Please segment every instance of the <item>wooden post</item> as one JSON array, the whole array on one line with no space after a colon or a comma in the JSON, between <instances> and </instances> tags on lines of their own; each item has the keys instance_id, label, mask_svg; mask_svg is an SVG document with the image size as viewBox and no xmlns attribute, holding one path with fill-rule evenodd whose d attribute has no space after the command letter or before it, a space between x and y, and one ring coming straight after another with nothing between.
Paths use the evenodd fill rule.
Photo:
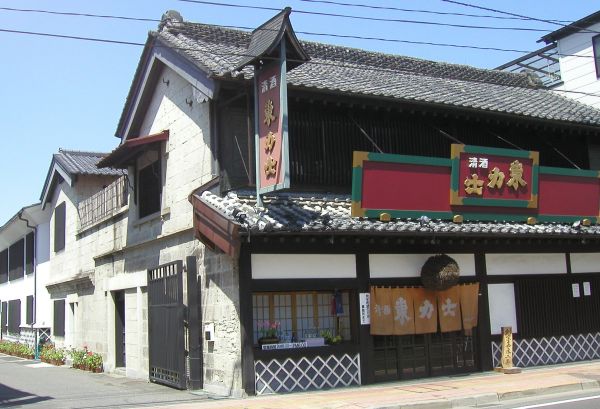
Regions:
<instances>
[{"instance_id":1,"label":"wooden post","mask_svg":"<svg viewBox=\"0 0 600 409\"><path fill-rule=\"evenodd\" d=\"M512 327L501 327L502 333L502 348L501 355L500 366L494 370L508 374L520 373L522 371L520 369L513 366L513 344Z\"/></svg>"}]
</instances>

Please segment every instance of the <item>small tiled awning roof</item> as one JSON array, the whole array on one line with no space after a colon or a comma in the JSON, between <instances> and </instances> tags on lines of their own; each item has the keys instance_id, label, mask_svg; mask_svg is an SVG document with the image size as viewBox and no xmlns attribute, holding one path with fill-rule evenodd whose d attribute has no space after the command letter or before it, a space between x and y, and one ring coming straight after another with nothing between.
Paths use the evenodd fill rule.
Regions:
<instances>
[{"instance_id":1,"label":"small tiled awning roof","mask_svg":"<svg viewBox=\"0 0 600 409\"><path fill-rule=\"evenodd\" d=\"M110 167L122 169L126 169L140 153L151 145L168 140L169 136L169 130L165 130L159 133L127 140L100 161L97 165L99 168Z\"/></svg>"}]
</instances>

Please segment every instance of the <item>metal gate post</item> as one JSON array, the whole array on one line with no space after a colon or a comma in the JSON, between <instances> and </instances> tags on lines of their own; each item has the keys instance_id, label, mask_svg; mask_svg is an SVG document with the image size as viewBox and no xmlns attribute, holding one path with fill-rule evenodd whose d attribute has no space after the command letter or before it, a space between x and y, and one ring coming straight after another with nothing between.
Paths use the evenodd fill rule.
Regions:
<instances>
[{"instance_id":1,"label":"metal gate post","mask_svg":"<svg viewBox=\"0 0 600 409\"><path fill-rule=\"evenodd\" d=\"M189 390L201 389L203 385L203 374L202 363L203 355L201 333L200 329L202 325L201 316L200 290L198 286L197 268L195 256L186 257L187 280L188 308L189 348Z\"/></svg>"}]
</instances>

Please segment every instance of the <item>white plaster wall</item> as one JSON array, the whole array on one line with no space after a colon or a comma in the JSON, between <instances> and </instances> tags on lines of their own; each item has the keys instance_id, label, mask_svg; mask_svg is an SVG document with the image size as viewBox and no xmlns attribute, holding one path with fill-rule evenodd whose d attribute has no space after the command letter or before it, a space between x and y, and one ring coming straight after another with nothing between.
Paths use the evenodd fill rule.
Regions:
<instances>
[{"instance_id":1,"label":"white plaster wall","mask_svg":"<svg viewBox=\"0 0 600 409\"><path fill-rule=\"evenodd\" d=\"M511 326L513 333L518 333L516 314L516 310L514 288L514 284L510 283L506 284L488 284L488 298L490 317L491 334L496 335L501 333L501 327L506 326Z\"/></svg>"},{"instance_id":2,"label":"white plaster wall","mask_svg":"<svg viewBox=\"0 0 600 409\"><path fill-rule=\"evenodd\" d=\"M487 275L516 275L539 274L566 274L566 255L561 253L557 254L523 253L524 254L507 253L493 254L489 253L485 255Z\"/></svg>"},{"instance_id":3,"label":"white plaster wall","mask_svg":"<svg viewBox=\"0 0 600 409\"><path fill-rule=\"evenodd\" d=\"M571 273L596 273L600 272L600 253L570 253L571 269Z\"/></svg>"},{"instance_id":4,"label":"white plaster wall","mask_svg":"<svg viewBox=\"0 0 600 409\"><path fill-rule=\"evenodd\" d=\"M210 132L209 103L198 103L194 100L191 106L185 102L192 100L192 86L175 72L168 68L164 68L141 126L139 135L147 135L169 130L169 140L162 146L163 182L161 218L157 218L146 223L138 224L137 207L132 200L130 207L129 243L135 243L193 227L192 207L188 199L189 194L198 187L212 179L212 164L213 160L210 149Z\"/></svg>"},{"instance_id":5,"label":"white plaster wall","mask_svg":"<svg viewBox=\"0 0 600 409\"><path fill-rule=\"evenodd\" d=\"M50 263L47 261L41 264L38 264L36 273L37 275L37 290L36 313L36 327L42 327L51 328L53 321L53 302L47 289L46 285L50 277Z\"/></svg>"},{"instance_id":6,"label":"white plaster wall","mask_svg":"<svg viewBox=\"0 0 600 409\"><path fill-rule=\"evenodd\" d=\"M429 257L433 256L433 254L370 254L369 258L370 278L399 278L420 277L420 272L423 265ZM461 276L475 276L475 271L474 254L447 254L451 257L458 263Z\"/></svg>"},{"instance_id":7,"label":"white plaster wall","mask_svg":"<svg viewBox=\"0 0 600 409\"><path fill-rule=\"evenodd\" d=\"M592 44L592 38L596 33L600 31L600 23L596 23L588 28L591 32L574 33L558 41L558 50L560 54L568 55L560 58L560 67L562 79L564 84L556 89L560 94L600 109L600 81L597 79L596 74ZM580 94L568 92L559 92L560 90L577 91L585 93L585 94ZM586 94L597 94L595 96Z\"/></svg>"},{"instance_id":8,"label":"white plaster wall","mask_svg":"<svg viewBox=\"0 0 600 409\"><path fill-rule=\"evenodd\" d=\"M34 294L34 283L33 274L29 274L17 279L9 281L0 285L0 298L1 302L19 299L21 300L21 326L26 326L26 296Z\"/></svg>"},{"instance_id":9,"label":"white plaster wall","mask_svg":"<svg viewBox=\"0 0 600 409\"><path fill-rule=\"evenodd\" d=\"M352 278L356 277L356 263L354 254L251 254L252 278L257 279L299 279L322 278Z\"/></svg>"}]
</instances>

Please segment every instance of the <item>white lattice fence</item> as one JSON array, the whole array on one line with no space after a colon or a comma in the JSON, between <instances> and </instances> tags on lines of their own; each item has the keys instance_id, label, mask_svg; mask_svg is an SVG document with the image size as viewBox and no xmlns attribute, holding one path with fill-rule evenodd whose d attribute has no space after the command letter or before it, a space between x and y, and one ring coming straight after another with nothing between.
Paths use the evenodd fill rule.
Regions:
<instances>
[{"instance_id":1,"label":"white lattice fence","mask_svg":"<svg viewBox=\"0 0 600 409\"><path fill-rule=\"evenodd\" d=\"M359 353L352 357L347 354L337 357L333 355L324 357L318 356L310 358L303 357L299 359L286 358L282 360L274 359L264 362L260 360L255 361L255 386L257 395L273 393L326 389L341 386L360 385L360 362Z\"/></svg>"},{"instance_id":2,"label":"white lattice fence","mask_svg":"<svg viewBox=\"0 0 600 409\"><path fill-rule=\"evenodd\" d=\"M513 362L516 367L527 367L578 361L596 359L600 358L600 333L593 333L591 334L583 334L564 336L514 340L513 343ZM501 342L492 342L492 357L494 367L499 366L501 351Z\"/></svg>"}]
</instances>

